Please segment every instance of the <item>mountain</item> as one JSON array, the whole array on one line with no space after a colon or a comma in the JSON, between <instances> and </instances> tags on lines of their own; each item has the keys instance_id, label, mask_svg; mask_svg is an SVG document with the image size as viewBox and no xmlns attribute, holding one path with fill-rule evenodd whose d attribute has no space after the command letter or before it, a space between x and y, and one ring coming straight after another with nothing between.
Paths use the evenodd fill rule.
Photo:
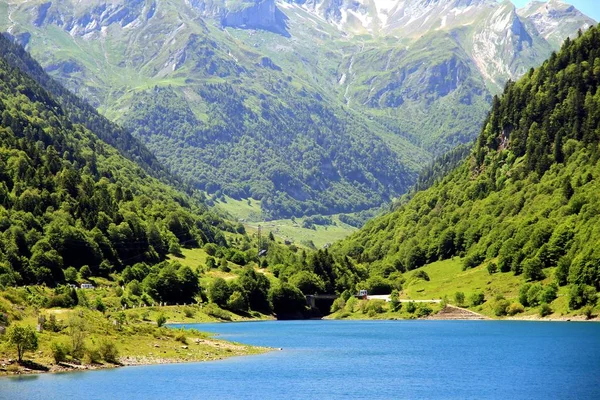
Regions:
<instances>
[{"instance_id":1,"label":"mountain","mask_svg":"<svg viewBox=\"0 0 600 400\"><path fill-rule=\"evenodd\" d=\"M396 271L406 272L440 260L448 260L456 256L463 257L463 270L488 268L490 275L483 287L489 296L501 295L490 288L498 282L507 282L507 275L523 276L520 282L526 295L519 300L524 306L539 304L538 297L527 300L527 290L541 287L536 282L544 280L544 289L553 282L564 289L570 310L576 310L587 304L593 305L600 287L599 218L600 203L598 199L600 168L600 27L593 27L573 41L567 39L558 53L554 53L541 67L531 71L518 81L507 85L501 97L496 97L472 152L463 163L428 189L417 193L394 211L371 221L362 229L337 246L336 250L369 267L370 275L387 277ZM466 272L454 281L448 270L444 285L450 288L460 287L472 274ZM514 294L515 285L503 289Z\"/></svg>"},{"instance_id":2,"label":"mountain","mask_svg":"<svg viewBox=\"0 0 600 400\"><path fill-rule=\"evenodd\" d=\"M67 270L79 270L82 278L92 276L108 278L112 274L136 263L159 264L170 253L179 253L181 246L199 246L209 242L228 247L223 231L234 231L235 227L214 215L200 201L164 184L102 140L84 124L72 121L70 114L82 115L90 110L86 107L78 111L77 104L86 104L72 96L69 111L59 103L65 100L55 98L21 70L10 64L26 65L35 72L40 69L24 52L0 36L0 165L0 287L41 283L52 286L65 281ZM112 125L95 119L103 133L118 140L122 130L109 131ZM47 82L51 79L41 73L36 76Z\"/></svg>"},{"instance_id":3,"label":"mountain","mask_svg":"<svg viewBox=\"0 0 600 400\"><path fill-rule=\"evenodd\" d=\"M135 134L169 169L211 194L260 200L265 218L357 211L377 206L407 191L423 167L435 156L475 138L493 95L501 90L508 79L515 79L545 59L563 38L594 22L558 1L518 11L511 3L488 0L321 1L223 0L74 2L70 0L14 2L0 1L0 29L7 29L59 81Z\"/></svg>"}]
</instances>

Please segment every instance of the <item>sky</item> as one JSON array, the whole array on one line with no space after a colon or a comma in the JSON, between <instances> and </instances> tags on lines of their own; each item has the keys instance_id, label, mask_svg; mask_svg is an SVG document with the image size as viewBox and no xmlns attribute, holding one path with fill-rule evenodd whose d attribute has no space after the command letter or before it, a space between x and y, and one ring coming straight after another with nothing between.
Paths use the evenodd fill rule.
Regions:
<instances>
[{"instance_id":1,"label":"sky","mask_svg":"<svg viewBox=\"0 0 600 400\"><path fill-rule=\"evenodd\" d=\"M596 0L562 0L565 2L573 5L580 11L594 19L598 22L600 22L600 1ZM511 0L517 7L521 7L528 3L530 0Z\"/></svg>"}]
</instances>

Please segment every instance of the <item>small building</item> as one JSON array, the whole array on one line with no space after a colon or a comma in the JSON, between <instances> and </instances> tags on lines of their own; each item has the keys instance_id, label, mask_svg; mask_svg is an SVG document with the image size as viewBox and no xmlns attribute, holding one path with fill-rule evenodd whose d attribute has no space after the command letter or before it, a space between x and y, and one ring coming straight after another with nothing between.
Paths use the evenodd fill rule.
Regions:
<instances>
[{"instance_id":1,"label":"small building","mask_svg":"<svg viewBox=\"0 0 600 400\"><path fill-rule=\"evenodd\" d=\"M93 289L95 288L94 285L88 283L84 283L82 284L81 285L81 289Z\"/></svg>"},{"instance_id":2,"label":"small building","mask_svg":"<svg viewBox=\"0 0 600 400\"><path fill-rule=\"evenodd\" d=\"M366 290L360 290L359 293L358 297L363 299L367 299L368 293L368 291Z\"/></svg>"}]
</instances>

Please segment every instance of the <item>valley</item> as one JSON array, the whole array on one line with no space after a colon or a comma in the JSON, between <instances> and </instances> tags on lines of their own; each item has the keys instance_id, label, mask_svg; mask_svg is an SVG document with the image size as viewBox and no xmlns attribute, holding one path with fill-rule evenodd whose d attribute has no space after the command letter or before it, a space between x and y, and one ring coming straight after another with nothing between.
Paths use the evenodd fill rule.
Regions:
<instances>
[{"instance_id":1,"label":"valley","mask_svg":"<svg viewBox=\"0 0 600 400\"><path fill-rule=\"evenodd\" d=\"M388 393L378 374L350 378L340 367L364 358L395 366L393 377L420 383L416 370L430 378L431 368L413 369L424 358L446 362L473 356L467 368L452 361L446 367L466 380L474 366L497 378L493 387L477 379L468 390L453 388L468 398L500 388L507 397L537 397L551 384L514 383L543 372L555 384L596 372L597 324L545 324L551 321L599 321L600 305L600 25L562 1L533 2L522 8L493 0L276 0L90 0L0 0L0 96L0 376L100 369L99 377L133 377L154 390L148 397L163 398L177 381L187 399L199 392L187 384L200 382L208 393L234 393L227 386L248 385L248 393L275 393L235 374L248 369L278 385L298 384L301 399L329 391L347 399L346 380ZM468 351L498 351L517 366L528 358L530 367L506 380L515 367ZM297 360L319 364L328 387L306 386L316 372ZM141 375L116 366L186 363L190 366L141 367ZM571 394L585 398L598 389L583 381ZM175 371L173 382L153 381L153 372ZM54 396L59 376L39 378ZM0 378L0 387L20 394L12 378ZM198 323L225 335L222 339L201 331ZM106 381L85 377L100 388ZM426 397L445 397L428 389ZM242 334L242 343L229 342Z\"/></svg>"}]
</instances>

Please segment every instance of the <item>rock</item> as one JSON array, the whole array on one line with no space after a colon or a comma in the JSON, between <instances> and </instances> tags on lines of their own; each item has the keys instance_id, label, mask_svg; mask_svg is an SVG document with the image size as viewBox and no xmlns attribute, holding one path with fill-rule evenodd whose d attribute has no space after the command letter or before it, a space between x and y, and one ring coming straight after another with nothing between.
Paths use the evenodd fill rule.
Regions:
<instances>
[{"instance_id":1,"label":"rock","mask_svg":"<svg viewBox=\"0 0 600 400\"><path fill-rule=\"evenodd\" d=\"M182 349L188 349L188 346L181 346Z\"/></svg>"}]
</instances>

